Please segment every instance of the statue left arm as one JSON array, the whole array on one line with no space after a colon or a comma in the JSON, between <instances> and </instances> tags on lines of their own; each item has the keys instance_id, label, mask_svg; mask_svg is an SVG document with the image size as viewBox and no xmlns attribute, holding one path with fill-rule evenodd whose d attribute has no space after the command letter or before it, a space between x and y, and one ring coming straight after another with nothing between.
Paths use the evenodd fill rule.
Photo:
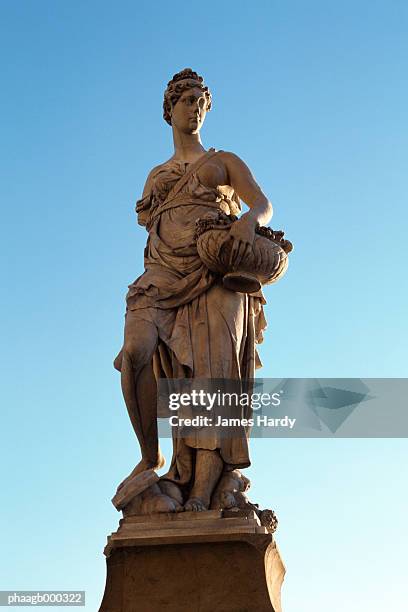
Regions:
<instances>
[{"instance_id":1,"label":"statue left arm","mask_svg":"<svg viewBox=\"0 0 408 612\"><path fill-rule=\"evenodd\" d=\"M273 213L272 205L260 188L247 165L235 154L227 152L223 154L223 161L228 172L229 184L237 194L248 206L250 210L241 216L239 220L234 223L230 231L230 237L234 239L231 254L231 261L238 265L252 245L254 238L257 224L263 225L269 222Z\"/></svg>"}]
</instances>

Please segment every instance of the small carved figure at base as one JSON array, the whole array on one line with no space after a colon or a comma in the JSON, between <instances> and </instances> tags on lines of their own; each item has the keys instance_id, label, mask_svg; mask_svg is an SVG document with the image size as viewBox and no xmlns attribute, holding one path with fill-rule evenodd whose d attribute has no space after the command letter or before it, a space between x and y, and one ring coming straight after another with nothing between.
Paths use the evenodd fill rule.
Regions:
<instances>
[{"instance_id":1,"label":"small carved figure at base","mask_svg":"<svg viewBox=\"0 0 408 612\"><path fill-rule=\"evenodd\" d=\"M238 502L243 500L238 496L249 489L250 485L250 482L238 469L230 471L225 471L222 475L213 495L211 505L211 509L230 509L238 507Z\"/></svg>"},{"instance_id":2,"label":"small carved figure at base","mask_svg":"<svg viewBox=\"0 0 408 612\"><path fill-rule=\"evenodd\" d=\"M259 505L250 502L245 492L250 488L250 480L246 477L238 470L233 470L224 472L216 489L212 498L211 509L234 510L253 510L259 518L262 525L267 528L270 533L274 533L277 530L278 520L273 510L268 509L260 510Z\"/></svg>"}]
</instances>

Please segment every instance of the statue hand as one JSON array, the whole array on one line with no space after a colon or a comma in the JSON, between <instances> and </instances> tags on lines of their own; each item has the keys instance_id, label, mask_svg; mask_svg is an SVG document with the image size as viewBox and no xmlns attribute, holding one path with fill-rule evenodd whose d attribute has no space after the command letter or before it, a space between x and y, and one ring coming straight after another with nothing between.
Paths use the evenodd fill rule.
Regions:
<instances>
[{"instance_id":1,"label":"statue hand","mask_svg":"<svg viewBox=\"0 0 408 612\"><path fill-rule=\"evenodd\" d=\"M241 262L250 253L254 241L256 224L253 220L246 216L243 216L232 224L230 231L229 237L233 242L231 250L230 259L229 263L234 269L238 268Z\"/></svg>"}]
</instances>

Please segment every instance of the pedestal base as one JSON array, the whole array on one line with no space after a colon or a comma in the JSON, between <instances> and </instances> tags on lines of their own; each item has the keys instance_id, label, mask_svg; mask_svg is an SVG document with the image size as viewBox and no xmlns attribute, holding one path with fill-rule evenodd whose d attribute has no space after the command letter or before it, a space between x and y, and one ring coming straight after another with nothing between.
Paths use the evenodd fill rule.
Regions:
<instances>
[{"instance_id":1,"label":"pedestal base","mask_svg":"<svg viewBox=\"0 0 408 612\"><path fill-rule=\"evenodd\" d=\"M130 517L121 520L119 530L110 536L105 551L107 558L107 580L100 612L281 612L280 591L285 571L280 555L272 536L260 523L254 512L208 511L198 513L190 512L142 517Z\"/></svg>"}]
</instances>

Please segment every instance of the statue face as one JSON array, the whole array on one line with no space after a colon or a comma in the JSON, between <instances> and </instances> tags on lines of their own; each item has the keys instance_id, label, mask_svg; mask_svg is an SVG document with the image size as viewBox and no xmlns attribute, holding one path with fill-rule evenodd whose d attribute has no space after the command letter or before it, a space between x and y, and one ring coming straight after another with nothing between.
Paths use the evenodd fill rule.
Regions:
<instances>
[{"instance_id":1,"label":"statue face","mask_svg":"<svg viewBox=\"0 0 408 612\"><path fill-rule=\"evenodd\" d=\"M172 109L171 116L172 125L182 132L192 134L199 132L204 122L207 110L207 101L204 93L198 88L193 88L184 91L175 105Z\"/></svg>"}]
</instances>

